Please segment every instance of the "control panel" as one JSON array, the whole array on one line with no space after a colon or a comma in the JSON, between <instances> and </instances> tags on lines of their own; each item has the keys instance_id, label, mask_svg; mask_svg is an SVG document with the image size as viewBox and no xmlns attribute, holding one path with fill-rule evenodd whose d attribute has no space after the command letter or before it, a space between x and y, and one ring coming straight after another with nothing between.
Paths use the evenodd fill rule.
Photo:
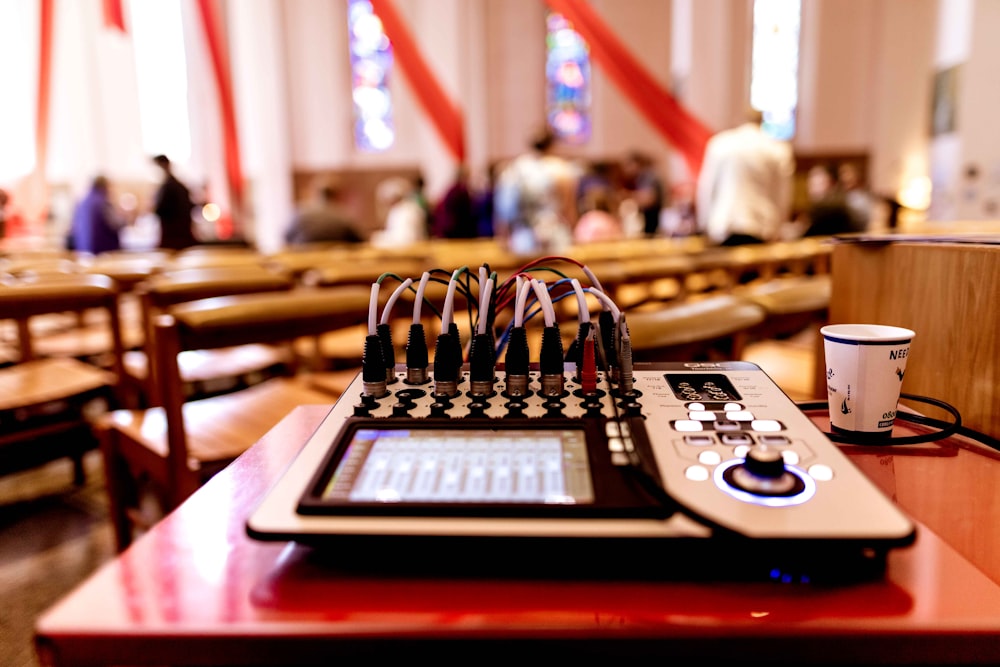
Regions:
<instances>
[{"instance_id":1,"label":"control panel","mask_svg":"<svg viewBox=\"0 0 1000 667\"><path fill-rule=\"evenodd\" d=\"M624 392L602 371L594 388L586 391L568 364L557 396L543 393L540 372L530 370L527 387L511 395L501 366L486 393L471 393L468 370L464 370L454 393L436 394L432 382L407 383L405 367L398 369L379 398L365 391L362 376L358 376L248 522L249 535L263 540L288 540L383 552L389 543L402 541L427 546L435 541L479 543L529 540L540 552L587 549L598 554L618 542L634 553L656 545L651 553L690 554L689 571L696 563L740 572L753 561L761 572L807 572L816 579L815 561L844 574L854 566L879 569L888 550L910 544L916 535L913 523L866 478L758 366L747 362L636 364L630 389ZM437 512L429 502L414 512L303 511L303 503L347 423L359 421L374 428L433 425L439 441L446 432L457 437L473 426L493 432L582 424L597 432L609 466L592 466L592 475L634 477L637 470L659 490L617 512L552 513L515 507L516 512L460 512L463 496L452 494L449 505ZM384 479L414 467L412 451L383 464ZM771 568L771 558L780 558L781 569ZM666 511L648 511L657 504ZM718 560L733 559L728 567Z\"/></svg>"},{"instance_id":2,"label":"control panel","mask_svg":"<svg viewBox=\"0 0 1000 667\"><path fill-rule=\"evenodd\" d=\"M248 535L259 540L294 540L368 566L405 553L407 563L522 565L533 571L543 563L576 564L587 574L617 562L616 571L669 572L681 577L738 575L797 580L881 572L889 551L913 543L916 526L832 443L759 366L744 361L633 363L626 317L600 290L571 281L580 312L577 338L564 353L551 296L564 281L517 280L499 301L487 273L480 271L479 314L465 345L451 321L450 298L459 272L452 276L432 363L416 305L404 362L395 360L386 325L371 317L361 371L247 521ZM545 319L538 361L530 361L525 327L531 295ZM515 316L505 330L493 320L498 304L512 306ZM598 317L589 317L585 295L597 296L604 306ZM390 299L386 311L411 281L404 281Z\"/></svg>"}]
</instances>

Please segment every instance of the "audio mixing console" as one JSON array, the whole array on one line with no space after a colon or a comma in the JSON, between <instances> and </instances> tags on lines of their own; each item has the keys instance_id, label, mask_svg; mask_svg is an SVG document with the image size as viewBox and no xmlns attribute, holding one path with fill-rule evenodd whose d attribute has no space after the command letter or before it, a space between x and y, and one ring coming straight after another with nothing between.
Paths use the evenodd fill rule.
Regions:
<instances>
[{"instance_id":1,"label":"audio mixing console","mask_svg":"<svg viewBox=\"0 0 1000 667\"><path fill-rule=\"evenodd\" d=\"M862 576L883 571L888 551L914 542L915 524L870 482L757 365L742 361L633 363L626 317L599 289L571 282L580 310L578 337L565 354L552 303L553 284L519 278L506 301L516 312L499 345L495 340L493 279L480 272L480 313L465 350L451 319L451 304L446 301L432 364L416 304L404 361L397 362L386 324L393 301L413 281L404 281L387 303L382 324L371 316L362 370L247 521L248 535L261 540L290 540L320 548L342 562L379 563L438 564L450 570L471 563L536 572L546 563L584 573L627 571L694 578L730 576L797 580ZM538 361L530 361L525 328L528 297L533 295L545 319ZM585 295L596 295L605 306L598 317L589 317ZM449 282L449 301L459 272Z\"/></svg>"},{"instance_id":2,"label":"audio mixing console","mask_svg":"<svg viewBox=\"0 0 1000 667\"><path fill-rule=\"evenodd\" d=\"M475 397L462 390L449 397L435 396L431 385L407 385L403 368L382 398L367 397L360 374L248 522L249 533L260 540L291 540L367 554L396 553L401 542L409 555L425 550L450 562L466 549L477 557L520 543L545 553L603 554L611 549L632 559L684 565L689 577L708 576L706 566L720 576L831 577L880 570L887 550L911 543L915 527L825 436L758 366L745 362L636 364L632 389L624 394L600 372L596 391L586 392L568 368L558 397L543 396L538 371L529 373L529 389L522 397L509 396L501 367L488 397Z\"/></svg>"}]
</instances>

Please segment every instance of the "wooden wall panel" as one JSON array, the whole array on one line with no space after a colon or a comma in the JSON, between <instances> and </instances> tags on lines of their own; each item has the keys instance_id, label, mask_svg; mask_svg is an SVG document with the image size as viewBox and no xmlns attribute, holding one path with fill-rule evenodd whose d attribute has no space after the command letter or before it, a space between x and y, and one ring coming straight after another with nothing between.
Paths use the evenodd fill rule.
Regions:
<instances>
[{"instance_id":1,"label":"wooden wall panel","mask_svg":"<svg viewBox=\"0 0 1000 667\"><path fill-rule=\"evenodd\" d=\"M965 425L1000 439L1000 237L996 244L937 241L855 242L839 243L832 252L833 288L830 311L830 323L877 323L906 327L916 331L902 392L945 400L959 409ZM933 417L946 418L945 412L913 402L910 407Z\"/></svg>"}]
</instances>

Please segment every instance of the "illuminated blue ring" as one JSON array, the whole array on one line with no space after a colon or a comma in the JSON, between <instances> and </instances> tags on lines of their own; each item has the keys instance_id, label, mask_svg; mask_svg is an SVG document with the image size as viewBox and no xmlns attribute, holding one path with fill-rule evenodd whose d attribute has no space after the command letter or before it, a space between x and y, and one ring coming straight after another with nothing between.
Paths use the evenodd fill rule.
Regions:
<instances>
[{"instance_id":1,"label":"illuminated blue ring","mask_svg":"<svg viewBox=\"0 0 1000 667\"><path fill-rule=\"evenodd\" d=\"M812 477L800 469L794 466L786 465L786 469L797 477L803 482L804 488L800 493L792 496L762 496L739 489L732 486L724 480L723 475L729 468L743 463L745 459L734 459L718 464L714 471L713 479L717 487L735 499L748 503L770 507L785 507L803 504L813 497L816 491L816 484Z\"/></svg>"}]
</instances>

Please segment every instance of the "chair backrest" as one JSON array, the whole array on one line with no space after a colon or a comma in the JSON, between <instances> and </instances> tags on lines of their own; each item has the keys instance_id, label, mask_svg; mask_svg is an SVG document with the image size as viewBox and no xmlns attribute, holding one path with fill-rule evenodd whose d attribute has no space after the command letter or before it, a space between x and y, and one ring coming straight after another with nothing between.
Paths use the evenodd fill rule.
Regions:
<instances>
[{"instance_id":1,"label":"chair backrest","mask_svg":"<svg viewBox=\"0 0 1000 667\"><path fill-rule=\"evenodd\" d=\"M187 470L188 451L183 418L184 393L178 360L180 353L187 350L207 350L245 344L293 342L298 338L319 336L325 333L363 322L368 318L371 290L357 285L336 288L298 289L288 292L244 294L206 299L176 305L154 319L153 326L157 391L161 397L167 425L169 466L174 479L181 479Z\"/></svg>"},{"instance_id":2,"label":"chair backrest","mask_svg":"<svg viewBox=\"0 0 1000 667\"><path fill-rule=\"evenodd\" d=\"M649 311L629 311L625 316L630 335L634 360L639 361L664 361L684 359L690 354L700 354L709 349L719 340L729 340L736 360L742 349L738 338L765 320L767 314L762 307L746 299L728 294L724 294L701 299L691 300Z\"/></svg>"},{"instance_id":3,"label":"chair backrest","mask_svg":"<svg viewBox=\"0 0 1000 667\"><path fill-rule=\"evenodd\" d=\"M165 271L152 275L138 287L137 292L145 298L146 304L155 309L161 309L184 302L213 297L248 293L287 290L295 286L294 280L290 274L254 265L238 265L180 269Z\"/></svg>"},{"instance_id":4,"label":"chair backrest","mask_svg":"<svg viewBox=\"0 0 1000 667\"><path fill-rule=\"evenodd\" d=\"M170 257L165 266L166 270L175 270L187 268L230 267L247 266L264 266L267 260L266 256L251 248L239 247L240 246L228 247L197 246L179 251Z\"/></svg>"},{"instance_id":5,"label":"chair backrest","mask_svg":"<svg viewBox=\"0 0 1000 667\"><path fill-rule=\"evenodd\" d=\"M218 267L182 269L154 274L140 284L136 289L140 305L140 316L144 339L143 346L150 360L145 388L147 399L154 403L158 402L155 377L155 366L151 360L154 355L152 347L154 341L153 322L157 316L172 306L186 302L209 298L254 293L262 293L291 290L296 283L290 274L257 266Z\"/></svg>"},{"instance_id":6,"label":"chair backrest","mask_svg":"<svg viewBox=\"0 0 1000 667\"><path fill-rule=\"evenodd\" d=\"M370 285L385 273L389 272L402 277L419 277L428 266L426 261L409 258L387 258L379 260L367 259L348 260L312 267L301 274L301 283L311 286L325 287L341 285Z\"/></svg>"},{"instance_id":7,"label":"chair backrest","mask_svg":"<svg viewBox=\"0 0 1000 667\"><path fill-rule=\"evenodd\" d=\"M35 358L31 326L31 319L37 316L59 313L82 313L93 308L107 311L114 355L113 363L115 372L120 374L121 368L122 344L119 308L119 291L114 280L104 275L67 274L57 277L50 277L43 281L0 284L0 319L14 320L17 324L21 361L27 361Z\"/></svg>"}]
</instances>

